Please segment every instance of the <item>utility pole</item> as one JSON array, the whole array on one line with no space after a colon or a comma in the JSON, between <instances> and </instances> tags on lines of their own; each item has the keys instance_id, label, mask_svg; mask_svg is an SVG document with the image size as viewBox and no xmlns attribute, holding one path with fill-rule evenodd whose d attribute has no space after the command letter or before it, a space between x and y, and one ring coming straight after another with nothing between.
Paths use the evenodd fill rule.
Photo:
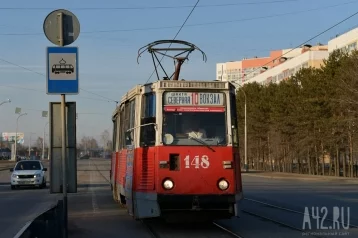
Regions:
<instances>
[{"instance_id":1,"label":"utility pole","mask_svg":"<svg viewBox=\"0 0 358 238\"><path fill-rule=\"evenodd\" d=\"M43 141L42 156L42 160L44 160L45 150L45 139L46 133L45 135L46 130L46 126L50 123L48 121L45 125L43 135Z\"/></svg>"},{"instance_id":2,"label":"utility pole","mask_svg":"<svg viewBox=\"0 0 358 238\"><path fill-rule=\"evenodd\" d=\"M18 121L21 116L27 115L27 113L22 113L24 114L20 114L17 118L16 126L15 139L15 156L14 160L17 161L17 139L18 125Z\"/></svg>"}]
</instances>

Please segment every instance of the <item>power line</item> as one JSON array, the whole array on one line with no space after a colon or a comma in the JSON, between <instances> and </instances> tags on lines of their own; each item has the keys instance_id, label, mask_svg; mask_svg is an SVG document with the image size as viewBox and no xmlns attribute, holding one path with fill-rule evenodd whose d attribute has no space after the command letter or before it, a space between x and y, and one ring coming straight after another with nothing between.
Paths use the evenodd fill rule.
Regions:
<instances>
[{"instance_id":1,"label":"power line","mask_svg":"<svg viewBox=\"0 0 358 238\"><path fill-rule=\"evenodd\" d=\"M46 75L42 73L36 71L22 66L17 64L4 59L0 58L0 61L3 61L4 62L12 65L23 69L39 75L45 77L46 77ZM87 90L85 90L81 88L79 89L81 90L91 94L98 96L111 101L117 103L119 102L117 101L116 101L107 97L91 92Z\"/></svg>"},{"instance_id":2,"label":"power line","mask_svg":"<svg viewBox=\"0 0 358 238\"><path fill-rule=\"evenodd\" d=\"M255 20L266 19L285 16L309 12L322 10L350 4L358 2L357 0L352 1L328 6L308 9L298 11L294 11L285 13L254 17L247 18L243 18L234 20L219 21L199 23L193 24L188 24L184 27L192 27L203 26L223 24L239 22L243 22ZM176 26L150 27L141 28L123 29L100 30L90 31L84 31L80 34L90 34L103 33L126 32L142 31L155 30L159 30L168 29L179 28L183 27L178 25ZM38 32L36 33L1 33L0 36L20 36L27 35L27 36L34 35L32 36L39 35L43 35L43 32Z\"/></svg>"},{"instance_id":3,"label":"power line","mask_svg":"<svg viewBox=\"0 0 358 238\"><path fill-rule=\"evenodd\" d=\"M197 6L200 0L198 0L194 6L193 7L189 14L185 20L176 34L173 39L174 41L186 23L187 21L190 17L194 10ZM149 81L155 72L158 66L161 62L165 56L166 55L163 55L158 64L155 65L155 68L150 76L147 80L145 84ZM173 43L170 43L168 48L170 48L172 44ZM164 54L166 54L168 50L166 50Z\"/></svg>"},{"instance_id":4,"label":"power line","mask_svg":"<svg viewBox=\"0 0 358 238\"><path fill-rule=\"evenodd\" d=\"M346 21L358 14L358 11L353 14L342 20L330 27L316 35L307 40L302 43L298 45L294 48L288 51L280 56L275 58L271 61L259 67L255 70L251 72L247 75L246 76L250 75L263 67L271 63L271 62L281 58L283 56L291 52L296 49L300 48L301 46L306 44L313 40L314 39L318 37L332 29Z\"/></svg>"},{"instance_id":5,"label":"power line","mask_svg":"<svg viewBox=\"0 0 358 238\"><path fill-rule=\"evenodd\" d=\"M140 7L88 7L72 8L68 8L71 10L146 10L167 9L192 8L195 6L190 5L183 5L181 6L158 6L144 7L146 6ZM228 7L232 6L251 5L271 4L280 3L285 3L294 2L305 1L303 0L274 0L276 1L272 1L250 2L235 3L219 4L212 4L196 6L197 8L218 7ZM0 7L0 10L52 10L55 8L37 7L31 8L29 7Z\"/></svg>"},{"instance_id":6,"label":"power line","mask_svg":"<svg viewBox=\"0 0 358 238\"><path fill-rule=\"evenodd\" d=\"M4 87L17 89L29 91L33 91L37 92L46 93L46 91L38 89L22 87L10 85L0 85L0 87ZM78 96L84 99L86 99L98 101L109 102L114 102L112 101L111 101L103 99L94 98L82 96Z\"/></svg>"},{"instance_id":7,"label":"power line","mask_svg":"<svg viewBox=\"0 0 358 238\"><path fill-rule=\"evenodd\" d=\"M105 114L107 113L102 113L96 112L98 113L94 112L79 112L75 114L79 114L84 115L82 114L90 115L88 114L96 115L94 114L101 115ZM19 108L32 111L40 111L38 112L48 111L48 109L46 110L35 109L27 108L22 107L18 106Z\"/></svg>"}]
</instances>

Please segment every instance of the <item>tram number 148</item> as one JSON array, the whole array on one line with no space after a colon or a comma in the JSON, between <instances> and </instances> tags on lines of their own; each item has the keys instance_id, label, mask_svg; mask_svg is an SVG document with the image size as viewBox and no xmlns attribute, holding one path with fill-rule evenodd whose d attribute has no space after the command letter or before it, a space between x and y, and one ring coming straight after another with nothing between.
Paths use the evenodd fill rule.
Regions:
<instances>
[{"instance_id":1,"label":"tram number 148","mask_svg":"<svg viewBox=\"0 0 358 238\"><path fill-rule=\"evenodd\" d=\"M209 157L206 155L202 155L201 157L197 155L192 158L191 159L189 155L187 155L184 159L185 164L185 168L195 168L197 169L202 168L206 169L210 166Z\"/></svg>"}]
</instances>

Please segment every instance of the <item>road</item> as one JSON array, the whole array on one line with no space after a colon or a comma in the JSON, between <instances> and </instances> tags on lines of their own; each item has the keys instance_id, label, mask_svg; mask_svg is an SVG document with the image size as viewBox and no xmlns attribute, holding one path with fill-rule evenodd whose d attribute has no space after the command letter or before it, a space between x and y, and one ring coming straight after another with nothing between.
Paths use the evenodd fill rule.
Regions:
<instances>
[{"instance_id":1,"label":"road","mask_svg":"<svg viewBox=\"0 0 358 238\"><path fill-rule=\"evenodd\" d=\"M28 188L16 190L10 190L10 178L11 174L8 169L0 171L0 209L1 213L0 224L0 237L5 238L12 237L24 226L26 222L32 219L35 214L40 214L43 210L51 205L58 200L58 196L50 194L48 188L44 189L38 189ZM48 163L44 162L45 167L49 168Z\"/></svg>"},{"instance_id":2,"label":"road","mask_svg":"<svg viewBox=\"0 0 358 238\"><path fill-rule=\"evenodd\" d=\"M80 181L78 193L69 195L69 215L70 237L85 237L89 238L105 236L109 238L114 237L153 237L148 230L148 226L155 231L155 236L163 238L168 237L174 238L179 237L228 237L227 233L220 231L211 225L205 227L198 225L194 227L169 225L156 222L143 223L133 220L128 216L126 211L113 201L108 180L109 180L110 161L95 159L78 161L78 176ZM250 177L243 175L245 190L245 197L249 197L291 208L299 207L298 211L303 211L301 207L317 204L322 206L329 203L330 199L338 199L336 205L342 205L345 197L352 193L352 185L336 183L341 196L335 198L335 193L329 188L330 182L322 182L302 180L272 180L261 177ZM303 215L296 215L288 214L280 210L270 208L266 205L246 200L242 202L242 209L248 211L241 213L240 218L218 221L217 224L224 227L238 235L245 238L254 237L277 237L302 237L302 229ZM349 238L357 234L351 229ZM284 222L284 224L278 224L272 221ZM354 206L353 201L347 205ZM246 212L257 212L254 215ZM323 190L327 193L322 197ZM305 234L304 237L313 237ZM270 217L270 213L276 215ZM268 216L266 220L262 216Z\"/></svg>"},{"instance_id":3,"label":"road","mask_svg":"<svg viewBox=\"0 0 358 238\"><path fill-rule=\"evenodd\" d=\"M135 237L152 238L145 227L139 222L133 221L127 214L126 210L119 207L119 205L113 201L109 181L110 161L101 159L91 159L87 160L78 160L77 166L78 168L78 194L69 194L69 237L81 238L104 237L108 238L113 237Z\"/></svg>"},{"instance_id":4,"label":"road","mask_svg":"<svg viewBox=\"0 0 358 238\"><path fill-rule=\"evenodd\" d=\"M333 206L350 206L351 224L357 224L357 209L358 196L356 190L357 184L352 184L340 181L308 180L279 178L275 179L243 175L244 194L246 199L241 204L242 211L239 218L217 221L217 225L221 226L241 237L249 238L254 237L274 237L278 238L291 237L302 237L303 214L295 213L270 206L273 205L304 213L304 206L325 206L329 209ZM148 222L144 223L134 220L127 214L126 210L113 201L109 183L109 177L110 161L101 159L91 159L87 160L78 160L77 166L78 188L78 193L69 195L69 237L75 238L110 237L153 237L151 230L155 232L155 237L167 238L192 237L232 237L229 233L212 225L197 225L191 226L171 225L155 222ZM42 208L61 196L55 195L50 195L48 189L28 189L11 191L9 187L9 182L10 171L0 171L0 207L2 214L0 221L0 237L9 237L25 223L31 214L38 212ZM346 237L358 237L357 229L352 227ZM328 237L342 237L344 233L336 236L331 235ZM311 231L317 231L313 227ZM313 237L305 234L306 237Z\"/></svg>"},{"instance_id":5,"label":"road","mask_svg":"<svg viewBox=\"0 0 358 238\"><path fill-rule=\"evenodd\" d=\"M333 207L339 207L344 209L345 213L345 217L347 220L347 209L349 209L350 217L350 224L358 226L358 204L357 181L350 181L339 179L332 179L328 180L319 178L314 179L308 176L305 178L300 177L292 178L296 176L292 174L290 179L284 176L269 178L272 174L266 177L260 175L256 176L243 174L244 195L245 199L242 204L243 210L269 218L295 227L302 228L304 215L296 212L305 213L305 207L309 208L310 215L313 207L318 207L321 211L322 207L327 207L327 216L323 223L328 227L333 225L327 219L332 219ZM358 238L358 228L351 228L349 231L351 235L355 234ZM312 230L316 230L316 224L314 219L310 218ZM318 214L323 218L324 212L320 211ZM283 210L282 207L290 210L292 211Z\"/></svg>"}]
</instances>

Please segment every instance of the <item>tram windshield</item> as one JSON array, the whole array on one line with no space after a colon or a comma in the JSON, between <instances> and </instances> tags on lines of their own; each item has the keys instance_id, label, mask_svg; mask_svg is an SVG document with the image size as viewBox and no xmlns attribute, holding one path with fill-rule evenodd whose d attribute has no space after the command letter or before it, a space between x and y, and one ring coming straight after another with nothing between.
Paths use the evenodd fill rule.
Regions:
<instances>
[{"instance_id":1,"label":"tram windshield","mask_svg":"<svg viewBox=\"0 0 358 238\"><path fill-rule=\"evenodd\" d=\"M226 138L226 117L225 112L164 112L163 119L163 143L166 145L204 145L202 144L211 145L227 145Z\"/></svg>"},{"instance_id":2,"label":"tram windshield","mask_svg":"<svg viewBox=\"0 0 358 238\"><path fill-rule=\"evenodd\" d=\"M225 112L164 112L163 119L163 143L166 145L201 145L205 144L210 145L226 145L226 125L225 121L226 119Z\"/></svg>"}]
</instances>

